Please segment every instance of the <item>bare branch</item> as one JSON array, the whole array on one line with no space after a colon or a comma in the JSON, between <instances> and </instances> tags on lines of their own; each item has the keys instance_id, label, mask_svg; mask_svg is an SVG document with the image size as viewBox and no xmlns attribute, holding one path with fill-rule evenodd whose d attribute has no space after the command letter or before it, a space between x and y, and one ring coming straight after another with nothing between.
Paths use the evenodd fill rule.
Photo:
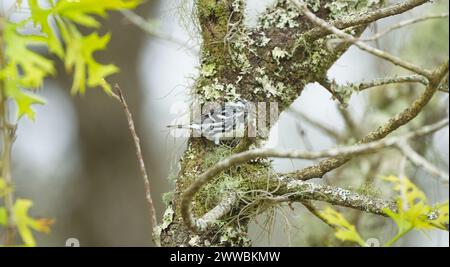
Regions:
<instances>
[{"instance_id":1,"label":"bare branch","mask_svg":"<svg viewBox=\"0 0 450 267\"><path fill-rule=\"evenodd\" d=\"M299 111L293 108L288 109L288 111L297 116L300 117L301 121L303 121L309 124L315 128L316 128L328 136L336 140L339 140L340 138L338 131L338 130L329 127L320 122L317 121L313 119Z\"/></svg>"},{"instance_id":2,"label":"bare branch","mask_svg":"<svg viewBox=\"0 0 450 267\"><path fill-rule=\"evenodd\" d=\"M403 21L396 24L383 30L384 31L379 32L373 36L365 38L359 38L360 41L375 41L380 38L389 33L397 29L413 24L428 20L435 19L448 18L449 16L448 12L443 14L425 16L408 20Z\"/></svg>"},{"instance_id":3,"label":"bare branch","mask_svg":"<svg viewBox=\"0 0 450 267\"><path fill-rule=\"evenodd\" d=\"M429 84L428 80L424 77L420 75L411 75L407 76L398 76L381 78L373 80L373 81L357 83L350 83L343 85L333 85L339 87L347 87L352 88L357 91L364 91L372 88L377 87L394 84L413 83L419 83L425 85L425 86ZM448 82L443 81L438 88L439 91L445 93L449 94L448 87Z\"/></svg>"},{"instance_id":4,"label":"bare branch","mask_svg":"<svg viewBox=\"0 0 450 267\"><path fill-rule=\"evenodd\" d=\"M237 194L233 193L232 193L224 197L224 198L218 205L207 213L201 218L195 222L192 223L197 224L197 228L204 229L208 228L209 227L220 219L231 211L233 207L236 203L238 198L237 199Z\"/></svg>"},{"instance_id":5,"label":"bare branch","mask_svg":"<svg viewBox=\"0 0 450 267\"><path fill-rule=\"evenodd\" d=\"M153 37L169 42L176 44L182 47L186 47L188 41L183 41L176 38L174 36L168 35L156 30L152 23L146 20L134 12L130 10L121 10L120 12L124 15L127 20L148 34ZM192 48L187 48L190 50L195 54L199 54L197 53L199 52Z\"/></svg>"},{"instance_id":6,"label":"bare branch","mask_svg":"<svg viewBox=\"0 0 450 267\"><path fill-rule=\"evenodd\" d=\"M359 40L352 35L348 34L325 21L318 17L308 9L304 3L297 0L291 0L308 19L319 26L336 35L341 38L345 41L353 44L363 50L376 56L391 62L395 65L400 66L417 74L419 74L430 79L432 75L431 71L421 67L417 66L398 57L392 55L386 52L372 47Z\"/></svg>"},{"instance_id":7,"label":"bare branch","mask_svg":"<svg viewBox=\"0 0 450 267\"><path fill-rule=\"evenodd\" d=\"M422 95L418 98L406 109L375 130L366 135L365 137L360 140L359 144L367 143L382 139L399 128L405 125L415 118L429 102L434 95L442 80L448 73L449 63L448 61L443 64L434 71L433 77ZM343 165L352 159L352 157L344 156L334 157L323 161L316 165L308 167L304 169L290 174L301 180L306 180L314 178L321 178L327 173Z\"/></svg>"},{"instance_id":8,"label":"bare branch","mask_svg":"<svg viewBox=\"0 0 450 267\"><path fill-rule=\"evenodd\" d=\"M338 108L339 112L346 126L352 137L359 138L362 136L361 132L357 124L350 113L347 109L341 106L339 107Z\"/></svg>"},{"instance_id":9,"label":"bare branch","mask_svg":"<svg viewBox=\"0 0 450 267\"><path fill-rule=\"evenodd\" d=\"M253 159L270 157L279 158L316 159L320 158L342 156L344 157L353 156L375 152L385 148L396 146L400 141L423 136L428 135L448 125L449 120L444 120L438 123L424 127L416 131L397 137L393 137L370 143L336 148L318 152L302 151L283 151L275 149L256 149L233 155L227 158L222 160L208 169L193 182L188 189L183 192L181 203L181 215L186 225L193 231L203 231L206 226L202 221L198 221L191 212L192 199L195 195L202 187L213 179L222 172L234 166L245 163Z\"/></svg>"},{"instance_id":10,"label":"bare branch","mask_svg":"<svg viewBox=\"0 0 450 267\"><path fill-rule=\"evenodd\" d=\"M333 83L328 80L325 79L325 80L319 82L322 87L323 87L332 94L333 98L337 99L340 103L342 105L346 105L346 104L345 100L333 89L335 88Z\"/></svg>"},{"instance_id":11,"label":"bare branch","mask_svg":"<svg viewBox=\"0 0 450 267\"><path fill-rule=\"evenodd\" d=\"M121 88L116 83L115 87L117 95L113 93L114 98L121 103L127 119L129 129L133 139L136 151L136 155L138 160L142 177L144 184L145 194L148 206L149 206L149 211L153 228L157 227L157 223L156 212L153 202L151 194L151 187L149 177L146 169L141 147L140 143L140 139L137 134L133 118L123 94ZM155 235L153 230L153 240L157 246L160 246L158 239Z\"/></svg>"},{"instance_id":12,"label":"bare branch","mask_svg":"<svg viewBox=\"0 0 450 267\"><path fill-rule=\"evenodd\" d=\"M388 77L380 79L377 79L373 81L365 83L361 83L352 85L350 85L356 88L360 91L361 91L375 87L386 85L404 83L420 83L424 85L428 85L428 80L424 77L420 75L409 75L411 76Z\"/></svg>"},{"instance_id":13,"label":"bare branch","mask_svg":"<svg viewBox=\"0 0 450 267\"><path fill-rule=\"evenodd\" d=\"M449 175L445 173L441 170L432 164L423 157L416 152L406 141L402 141L397 144L397 146L399 149L407 159L408 159L415 165L422 168L426 171L434 176L438 177L441 182L448 183L449 181Z\"/></svg>"}]
</instances>

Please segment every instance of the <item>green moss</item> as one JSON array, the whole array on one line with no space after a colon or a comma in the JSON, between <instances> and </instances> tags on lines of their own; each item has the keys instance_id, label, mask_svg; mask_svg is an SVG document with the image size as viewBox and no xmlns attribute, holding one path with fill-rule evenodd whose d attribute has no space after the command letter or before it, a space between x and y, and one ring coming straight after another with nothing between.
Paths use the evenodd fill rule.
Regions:
<instances>
[{"instance_id":1,"label":"green moss","mask_svg":"<svg viewBox=\"0 0 450 267\"><path fill-rule=\"evenodd\" d=\"M226 51L224 47L223 42L228 30L228 21L232 12L232 8L227 1L205 0L197 0L197 7L201 28L202 26L204 62L208 64L215 64L220 70L223 63L224 63Z\"/></svg>"},{"instance_id":2,"label":"green moss","mask_svg":"<svg viewBox=\"0 0 450 267\"><path fill-rule=\"evenodd\" d=\"M294 44L284 42L284 36L271 35L272 40L262 33L244 31L236 20L229 25L231 13L241 8L241 0L231 1L197 0L199 18L203 36L202 63L198 80L194 90L201 97L201 101L228 100L232 101L241 96L246 97L253 101L278 101L282 110L291 104L306 83L322 79L326 76L326 72L336 59L339 52L330 52L326 39L314 41L307 40L300 35L296 40L293 50L286 50ZM228 193L233 192L248 196L248 192L264 190L268 188L276 188L276 185L267 185L271 169L269 165L259 162L241 165L224 171L201 189L194 197L193 213L200 217L216 206ZM191 140L182 165L181 175L177 182L177 192L182 192L201 174L208 168L232 154L232 148L227 146L214 146L202 139ZM308 29L308 24L303 25L299 20L298 9L288 1L282 0L262 17L259 26L263 28L279 28L284 35L293 32L292 28L299 27L296 32ZM336 0L344 6L328 6L336 14L360 7L355 7L353 1ZM325 1L307 0L312 11L326 12L324 5ZM265 208L256 201L255 207L245 213L255 212ZM250 202L252 196L257 200L260 194L250 194ZM343 96L348 91L342 91Z\"/></svg>"},{"instance_id":3,"label":"green moss","mask_svg":"<svg viewBox=\"0 0 450 267\"><path fill-rule=\"evenodd\" d=\"M225 171L202 188L196 195L194 199L196 204L194 207L194 213L198 216L204 215L207 212L213 208L229 193L234 192L232 193L246 192L263 188L267 188L267 178L269 174L269 165L265 162L260 162L256 163L250 163L231 168ZM220 147L208 149L203 156L204 159L199 167L204 171L218 162L223 159L230 156L233 152L231 147L225 146L220 146Z\"/></svg>"},{"instance_id":4,"label":"green moss","mask_svg":"<svg viewBox=\"0 0 450 267\"><path fill-rule=\"evenodd\" d=\"M198 0L197 3L198 12L199 16L204 17L209 17L213 16L219 18L223 16L225 12L225 5L217 2L216 0Z\"/></svg>"}]
</instances>

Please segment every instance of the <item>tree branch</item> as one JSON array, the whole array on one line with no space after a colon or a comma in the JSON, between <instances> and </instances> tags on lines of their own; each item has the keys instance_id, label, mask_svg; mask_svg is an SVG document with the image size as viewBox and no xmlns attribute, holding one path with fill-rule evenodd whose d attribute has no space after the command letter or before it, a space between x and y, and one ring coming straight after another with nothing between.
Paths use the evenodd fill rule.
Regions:
<instances>
[{"instance_id":1,"label":"tree branch","mask_svg":"<svg viewBox=\"0 0 450 267\"><path fill-rule=\"evenodd\" d=\"M332 25L337 28L342 30L351 27L368 24L384 18L400 14L431 1L429 0L408 0L394 5L382 8L377 9L369 12L365 11L351 16L346 16L342 18L336 20L332 22ZM306 33L305 33L304 37L309 40L316 40L325 36L329 34L328 29L320 27L313 29Z\"/></svg>"},{"instance_id":2,"label":"tree branch","mask_svg":"<svg viewBox=\"0 0 450 267\"><path fill-rule=\"evenodd\" d=\"M394 201L389 201L374 197L360 194L352 191L337 187L308 182L300 181L285 177L281 186L277 194L285 196L282 202L290 201L294 201L303 203L305 201L322 201L333 205L345 207L369 213L386 217L385 209L388 209L397 213L398 207ZM446 230L448 231L448 225L446 225ZM431 221L433 216L429 216ZM429 214L432 215L433 211Z\"/></svg>"},{"instance_id":3,"label":"tree branch","mask_svg":"<svg viewBox=\"0 0 450 267\"><path fill-rule=\"evenodd\" d=\"M282 151L274 149L257 149L233 155L220 161L216 164L208 169L197 178L182 194L180 207L181 209L181 215L187 227L194 231L204 231L206 226L202 221L197 220L192 213L191 208L193 198L200 189L222 172L234 166L245 163L253 159L273 157L278 158L316 159L320 158L341 156L346 157L376 152L382 149L395 146L401 141L423 136L428 135L448 125L449 121L447 119L432 125L424 127L416 131L397 137L393 137L378 141L365 144L336 148L318 152L300 151Z\"/></svg>"},{"instance_id":4,"label":"tree branch","mask_svg":"<svg viewBox=\"0 0 450 267\"><path fill-rule=\"evenodd\" d=\"M393 211L397 210L395 202L364 195L348 190L342 188L309 182L294 180L289 178L285 178L286 180L277 194L282 195L286 195L286 201L295 201L302 202L306 200L311 201L322 201L334 205L350 208L369 213L385 216L384 209L388 208Z\"/></svg>"},{"instance_id":5,"label":"tree branch","mask_svg":"<svg viewBox=\"0 0 450 267\"><path fill-rule=\"evenodd\" d=\"M444 172L432 164L419 154L418 154L405 140L400 142L396 145L406 158L412 162L415 165L422 168L430 174L439 178L440 181L445 183L448 184L449 180L449 175Z\"/></svg>"},{"instance_id":6,"label":"tree branch","mask_svg":"<svg viewBox=\"0 0 450 267\"><path fill-rule=\"evenodd\" d=\"M432 75L432 72L421 67L417 66L398 57L392 55L386 52L372 47L359 40L351 35L346 33L318 17L308 9L304 3L297 0L291 0L308 19L319 26L336 35L341 38L345 41L353 44L360 48L360 49L386 60L389 61L395 65L400 66L415 73L419 74L430 79Z\"/></svg>"},{"instance_id":7,"label":"tree branch","mask_svg":"<svg viewBox=\"0 0 450 267\"><path fill-rule=\"evenodd\" d=\"M443 13L445 14L434 15L430 15L403 21L400 22L387 28L380 32L370 37L364 38L359 38L360 41L375 41L387 34L393 31L406 26L424 21L433 19L437 19L448 18L450 14L446 13Z\"/></svg>"},{"instance_id":8,"label":"tree branch","mask_svg":"<svg viewBox=\"0 0 450 267\"><path fill-rule=\"evenodd\" d=\"M359 144L367 143L382 139L394 131L410 122L412 120L418 115L429 102L434 95L443 78L448 73L449 62L447 61L435 70L432 78L422 95L418 98L407 108L402 112L398 114L376 130L368 134L360 140ZM290 174L300 180L306 180L314 178L321 178L327 173L343 165L353 158L350 156L341 156L324 160L318 164Z\"/></svg>"},{"instance_id":9,"label":"tree branch","mask_svg":"<svg viewBox=\"0 0 450 267\"><path fill-rule=\"evenodd\" d=\"M323 133L337 141L340 139L340 134L339 136L338 130L332 128L325 125L320 122L313 119L299 111L293 108L288 109L288 111L297 116L300 117L301 121L303 121L309 124Z\"/></svg>"},{"instance_id":10,"label":"tree branch","mask_svg":"<svg viewBox=\"0 0 450 267\"><path fill-rule=\"evenodd\" d=\"M224 216L229 213L236 204L237 200L238 202L237 194L233 193L230 194L226 196L225 196L223 200L214 208L204 215L203 217L192 223L197 225L196 228L201 229L206 229L215 223Z\"/></svg>"},{"instance_id":11,"label":"tree branch","mask_svg":"<svg viewBox=\"0 0 450 267\"><path fill-rule=\"evenodd\" d=\"M348 85L358 89L360 91L366 90L371 88L380 86L393 84L404 83L420 83L424 85L428 85L428 80L424 77L420 75L409 75L411 76L388 77L374 80L369 82L356 84Z\"/></svg>"},{"instance_id":12,"label":"tree branch","mask_svg":"<svg viewBox=\"0 0 450 267\"><path fill-rule=\"evenodd\" d=\"M151 36L158 38L162 40L176 44L182 47L186 47L186 44L189 42L180 40L173 36L165 34L156 30L156 27L153 26L151 22L147 21L143 18L134 12L130 10L121 10L120 12L122 13L127 20L145 32ZM192 48L188 48L192 53L197 54L199 52Z\"/></svg>"},{"instance_id":13,"label":"tree branch","mask_svg":"<svg viewBox=\"0 0 450 267\"><path fill-rule=\"evenodd\" d=\"M151 194L151 187L149 178L144 161L141 147L140 143L140 139L137 134L132 114L129 109L128 105L125 99L122 91L118 84L115 84L116 94L112 93L114 98L121 103L123 109L127 119L129 129L134 142L137 157L142 177L144 183L145 195L149 209L153 230L158 225L157 223L156 212ZM152 231L153 240L157 246L160 246L159 240L155 235L155 231Z\"/></svg>"}]
</instances>

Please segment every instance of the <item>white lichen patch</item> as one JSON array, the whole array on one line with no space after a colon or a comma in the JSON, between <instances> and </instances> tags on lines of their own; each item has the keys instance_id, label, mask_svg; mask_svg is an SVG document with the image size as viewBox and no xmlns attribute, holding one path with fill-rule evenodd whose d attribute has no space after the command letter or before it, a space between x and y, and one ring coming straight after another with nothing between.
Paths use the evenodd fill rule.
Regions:
<instances>
[{"instance_id":1,"label":"white lichen patch","mask_svg":"<svg viewBox=\"0 0 450 267\"><path fill-rule=\"evenodd\" d=\"M348 84L343 86L339 85L334 85L332 88L335 93L340 97L343 102L344 107L347 106L354 92L359 92L359 90L357 86L353 84Z\"/></svg>"},{"instance_id":2,"label":"white lichen patch","mask_svg":"<svg viewBox=\"0 0 450 267\"><path fill-rule=\"evenodd\" d=\"M220 238L220 243L223 245L227 245L234 246L238 245L241 246L244 244L250 244L251 241L242 232L232 227L226 227L226 229L224 229Z\"/></svg>"},{"instance_id":3,"label":"white lichen patch","mask_svg":"<svg viewBox=\"0 0 450 267\"><path fill-rule=\"evenodd\" d=\"M280 64L280 60L291 57L290 56L290 54L286 51L278 47L275 47L272 51L272 56L277 63Z\"/></svg>"},{"instance_id":4,"label":"white lichen patch","mask_svg":"<svg viewBox=\"0 0 450 267\"><path fill-rule=\"evenodd\" d=\"M240 12L244 11L245 7L245 1L243 0L234 0L232 4L233 12Z\"/></svg>"},{"instance_id":5,"label":"white lichen patch","mask_svg":"<svg viewBox=\"0 0 450 267\"><path fill-rule=\"evenodd\" d=\"M345 201L349 200L350 195L351 197L351 192L347 190L340 188L336 188L335 190L335 194L341 199L345 202Z\"/></svg>"},{"instance_id":6,"label":"white lichen patch","mask_svg":"<svg viewBox=\"0 0 450 267\"><path fill-rule=\"evenodd\" d=\"M314 12L320 11L319 10L321 5L320 4L320 0L307 0L306 3L308 8Z\"/></svg>"},{"instance_id":7,"label":"white lichen patch","mask_svg":"<svg viewBox=\"0 0 450 267\"><path fill-rule=\"evenodd\" d=\"M352 12L359 11L367 10L371 8L373 8L379 5L383 0L336 0L334 1L326 2L325 7L329 9L331 18L336 18L342 16L343 14L347 14Z\"/></svg>"},{"instance_id":8,"label":"white lichen patch","mask_svg":"<svg viewBox=\"0 0 450 267\"><path fill-rule=\"evenodd\" d=\"M271 39L266 36L265 32L261 32L263 33L260 33L260 38L257 39L257 46L261 47L265 47L270 43Z\"/></svg>"},{"instance_id":9,"label":"white lichen patch","mask_svg":"<svg viewBox=\"0 0 450 267\"><path fill-rule=\"evenodd\" d=\"M287 184L287 188L288 190L297 189L295 188L299 187L300 183L301 185L302 183L301 181L297 181L295 180L290 182Z\"/></svg>"},{"instance_id":10,"label":"white lichen patch","mask_svg":"<svg viewBox=\"0 0 450 267\"><path fill-rule=\"evenodd\" d=\"M271 80L268 75L264 75L260 76L255 78L255 79L259 86L255 88L253 92L257 94L262 93L264 93L266 97L276 97L281 95L282 93L286 88L286 87L283 82L278 82L276 83Z\"/></svg>"},{"instance_id":11,"label":"white lichen patch","mask_svg":"<svg viewBox=\"0 0 450 267\"><path fill-rule=\"evenodd\" d=\"M220 100L218 99L224 98L228 101L234 101L240 98L240 94L237 93L237 89L235 85L231 84L223 84L219 82L217 78L215 78L213 83L202 87L203 95L204 100L209 101Z\"/></svg>"},{"instance_id":12,"label":"white lichen patch","mask_svg":"<svg viewBox=\"0 0 450 267\"><path fill-rule=\"evenodd\" d=\"M173 206L168 206L163 216L163 220L161 224L157 226L154 227L153 231L154 237L158 240L154 240L158 243L160 243L160 241L159 239L163 230L167 229L173 221L173 220L175 213L172 207Z\"/></svg>"},{"instance_id":13,"label":"white lichen patch","mask_svg":"<svg viewBox=\"0 0 450 267\"><path fill-rule=\"evenodd\" d=\"M191 247L198 247L200 246L199 242L200 240L200 236L196 235L192 237L191 238L188 243Z\"/></svg>"},{"instance_id":14,"label":"white lichen patch","mask_svg":"<svg viewBox=\"0 0 450 267\"><path fill-rule=\"evenodd\" d=\"M173 219L175 213L172 207L173 206L169 206L166 210L163 216L163 221L161 225L161 229L165 229L172 223Z\"/></svg>"},{"instance_id":15,"label":"white lichen patch","mask_svg":"<svg viewBox=\"0 0 450 267\"><path fill-rule=\"evenodd\" d=\"M300 15L298 9L290 3L285 3L286 7L277 7L272 10L260 18L258 26L260 28L266 29L274 27L281 29L290 28L294 28L299 26L297 19Z\"/></svg>"},{"instance_id":16,"label":"white lichen patch","mask_svg":"<svg viewBox=\"0 0 450 267\"><path fill-rule=\"evenodd\" d=\"M238 53L240 54L236 54L236 55L234 58L235 63L240 67L241 73L241 74L245 74L249 73L252 68L251 64L247 57L244 53Z\"/></svg>"}]
</instances>

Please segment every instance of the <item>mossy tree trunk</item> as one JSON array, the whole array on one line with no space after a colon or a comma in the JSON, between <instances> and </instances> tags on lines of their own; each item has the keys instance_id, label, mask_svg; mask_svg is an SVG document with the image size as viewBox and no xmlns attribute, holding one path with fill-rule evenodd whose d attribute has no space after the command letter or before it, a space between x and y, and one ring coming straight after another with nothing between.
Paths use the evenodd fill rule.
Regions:
<instances>
[{"instance_id":1,"label":"mossy tree trunk","mask_svg":"<svg viewBox=\"0 0 450 267\"><path fill-rule=\"evenodd\" d=\"M201 71L193 91L199 98L200 102L215 101L231 101L239 96L253 102L277 102L281 112L292 104L300 95L305 85L316 82L324 82L329 69L349 47L348 42L330 46L330 36L319 38L309 39L306 33L315 26L299 12L298 8L290 1L280 0L261 15L257 28L248 28L245 24L245 0L196 0L196 9L203 39L201 58ZM191 138L181 162L181 169L178 176L172 202L166 213L161 229L161 245L166 246L250 246L251 242L247 236L248 224L252 217L264 211L264 205L255 205L243 212L244 204L239 204L210 230L203 233L194 233L185 226L180 213L181 196L198 175L221 159L235 152L235 147L227 145L217 145L201 138ZM275 189L277 185L272 183L266 178L273 173L270 162L261 161L242 165L224 172L195 196L192 210L196 216L201 216L213 208L226 196L232 192L244 192L259 190ZM359 1L358 5L351 5L346 1L315 0L307 2L310 9L319 17L328 21L346 16L352 12L370 8L364 5L371 1ZM359 25L352 28L352 34L359 35L367 25ZM258 146L260 140L253 140L244 144L244 150L251 146Z\"/></svg>"}]
</instances>

